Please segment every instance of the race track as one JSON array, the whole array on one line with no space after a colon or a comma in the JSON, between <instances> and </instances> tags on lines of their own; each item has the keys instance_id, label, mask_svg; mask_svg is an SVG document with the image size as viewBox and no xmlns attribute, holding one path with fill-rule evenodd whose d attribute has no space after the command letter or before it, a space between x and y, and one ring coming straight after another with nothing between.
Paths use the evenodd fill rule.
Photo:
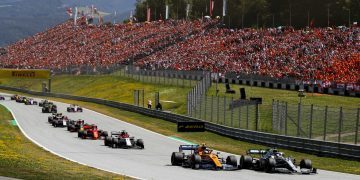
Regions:
<instances>
[{"instance_id":1,"label":"race track","mask_svg":"<svg viewBox=\"0 0 360 180\"><path fill-rule=\"evenodd\" d=\"M83 119L89 123L94 123L98 125L99 129L109 131L126 129L131 135L144 140L145 146L145 150L127 149L114 149L103 146L103 140L84 140L77 138L77 133L70 133L64 128L53 128L47 121L47 117L51 114L42 114L40 106L30 105L26 105L9 100L9 96L7 96L5 101L0 101L1 104L11 110L17 121L19 126L25 135L37 144L45 148L53 153L68 159L97 168L142 179L195 179L199 180L222 179L234 179L249 180L266 179L281 180L296 179L301 180L305 178L308 180L314 179L320 179L327 180L332 179L337 180L342 179L359 180L360 176L334 172L318 170L318 174L314 175L284 174L275 173L271 174L249 170L225 171L196 170L173 166L171 166L170 159L171 152L178 150L179 145L184 143L127 123L87 109L82 113L66 113L67 104L55 102L59 111L71 119Z\"/></svg>"}]
</instances>

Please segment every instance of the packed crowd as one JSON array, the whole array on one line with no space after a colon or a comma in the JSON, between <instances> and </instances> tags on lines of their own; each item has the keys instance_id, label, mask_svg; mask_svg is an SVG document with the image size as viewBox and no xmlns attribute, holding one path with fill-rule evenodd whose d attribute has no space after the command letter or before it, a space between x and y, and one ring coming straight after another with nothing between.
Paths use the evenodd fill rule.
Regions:
<instances>
[{"instance_id":1,"label":"packed crowd","mask_svg":"<svg viewBox=\"0 0 360 180\"><path fill-rule=\"evenodd\" d=\"M166 46L199 31L212 24L213 20L204 22L198 21L173 21L144 23L128 24L109 24L99 25L87 24L85 18L78 20L76 27L71 19L66 22L46 31L20 41L6 48L7 53L0 57L0 65L4 67L13 68L44 68L59 69L71 66L87 65L92 66L107 66L116 63L125 63L142 54L147 55L152 53L158 49Z\"/></svg>"},{"instance_id":2,"label":"packed crowd","mask_svg":"<svg viewBox=\"0 0 360 180\"><path fill-rule=\"evenodd\" d=\"M80 19L76 27L70 20L53 28L18 42L6 48L6 53L0 54L0 66L10 68L43 68L60 69L72 66L88 65L93 66L109 66L113 64L120 64L132 61L140 67L151 69L208 70L224 74L229 73L241 73L261 75L277 78L294 78L300 80L320 80L324 82L353 83L360 84L360 27L344 28L324 28L296 30L289 28L251 29L244 29L236 30L217 27L215 20L177 21L172 20L147 23L94 25L88 25L84 19Z\"/></svg>"},{"instance_id":3,"label":"packed crowd","mask_svg":"<svg viewBox=\"0 0 360 180\"><path fill-rule=\"evenodd\" d=\"M258 30L254 29L249 29L235 30L219 28L214 28L207 32L197 34L186 41L179 43L164 50L151 55L137 62L138 65L150 68L168 68L182 70L204 69L224 74L227 73L242 73L269 76L277 78L292 77L301 80L320 80L328 82L356 83L360 83L360 27L354 27L350 29L343 28L339 29L321 28L322 29L301 30L285 29L279 28Z\"/></svg>"}]
</instances>

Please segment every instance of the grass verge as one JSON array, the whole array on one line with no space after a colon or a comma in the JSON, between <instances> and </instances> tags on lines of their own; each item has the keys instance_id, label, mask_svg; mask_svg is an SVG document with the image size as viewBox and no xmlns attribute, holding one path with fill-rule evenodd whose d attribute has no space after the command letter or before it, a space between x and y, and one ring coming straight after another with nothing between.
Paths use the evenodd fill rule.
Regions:
<instances>
[{"instance_id":1,"label":"grass verge","mask_svg":"<svg viewBox=\"0 0 360 180\"><path fill-rule=\"evenodd\" d=\"M210 147L219 150L236 154L244 154L249 148L267 148L267 147L255 144L240 141L209 132L183 133L176 132L176 124L164 120L153 118L138 114L118 109L92 103L54 98L49 98L55 101L70 103L75 103L87 108L112 117L119 119L155 132L157 132L166 136L172 136L196 143L206 143ZM290 155L297 159L298 161L304 158L311 159L313 163L313 166L320 169L355 174L360 175L360 162L333 158L320 157L312 155L281 149L285 154ZM9 93L15 93L13 92L5 91ZM170 153L169 155L169 162L170 160Z\"/></svg>"},{"instance_id":2,"label":"grass verge","mask_svg":"<svg viewBox=\"0 0 360 180\"><path fill-rule=\"evenodd\" d=\"M17 126L12 125L11 121L13 118L11 114L4 106L0 105L0 175L3 176L24 179L131 179L127 177L103 171L75 163L64 159L48 152L34 144L22 134Z\"/></svg>"}]
</instances>

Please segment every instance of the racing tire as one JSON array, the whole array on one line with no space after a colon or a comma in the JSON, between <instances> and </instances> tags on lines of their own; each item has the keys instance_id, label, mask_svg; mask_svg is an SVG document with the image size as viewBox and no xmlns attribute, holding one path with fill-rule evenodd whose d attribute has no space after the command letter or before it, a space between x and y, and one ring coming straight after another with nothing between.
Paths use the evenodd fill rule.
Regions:
<instances>
[{"instance_id":1,"label":"racing tire","mask_svg":"<svg viewBox=\"0 0 360 180\"><path fill-rule=\"evenodd\" d=\"M238 165L236 157L233 155L231 155L227 157L226 160L226 164L231 165L235 167L239 166Z\"/></svg>"},{"instance_id":2,"label":"racing tire","mask_svg":"<svg viewBox=\"0 0 360 180\"><path fill-rule=\"evenodd\" d=\"M142 139L137 139L136 144L139 148L140 146L140 149L144 149L144 143Z\"/></svg>"},{"instance_id":3,"label":"racing tire","mask_svg":"<svg viewBox=\"0 0 360 180\"><path fill-rule=\"evenodd\" d=\"M113 144L112 143L112 148L118 148L119 146L119 139L115 138L114 138L112 142Z\"/></svg>"},{"instance_id":4,"label":"racing tire","mask_svg":"<svg viewBox=\"0 0 360 180\"><path fill-rule=\"evenodd\" d=\"M247 169L251 168L252 164L252 162L253 158L250 156L246 155L242 155L240 159L240 163L239 168L242 169Z\"/></svg>"},{"instance_id":5,"label":"racing tire","mask_svg":"<svg viewBox=\"0 0 360 180\"><path fill-rule=\"evenodd\" d=\"M83 131L78 131L78 138L82 138L83 134Z\"/></svg>"},{"instance_id":6,"label":"racing tire","mask_svg":"<svg viewBox=\"0 0 360 180\"><path fill-rule=\"evenodd\" d=\"M259 166L258 165L259 169L257 169L261 171L265 170L266 166L267 168L267 163L266 159L264 159L262 158L258 160Z\"/></svg>"},{"instance_id":7,"label":"racing tire","mask_svg":"<svg viewBox=\"0 0 360 180\"><path fill-rule=\"evenodd\" d=\"M112 139L110 138L112 137L105 137L104 141L104 145L107 146L111 145L109 144Z\"/></svg>"},{"instance_id":8,"label":"racing tire","mask_svg":"<svg viewBox=\"0 0 360 180\"><path fill-rule=\"evenodd\" d=\"M179 152L173 152L171 156L171 164L174 166L181 166L184 158L184 154Z\"/></svg>"},{"instance_id":9,"label":"racing tire","mask_svg":"<svg viewBox=\"0 0 360 180\"><path fill-rule=\"evenodd\" d=\"M312 169L312 161L308 159L302 159L300 162L300 169Z\"/></svg>"},{"instance_id":10,"label":"racing tire","mask_svg":"<svg viewBox=\"0 0 360 180\"><path fill-rule=\"evenodd\" d=\"M271 173L274 171L276 164L276 160L274 158L271 158L267 159L267 161L265 170L267 173Z\"/></svg>"},{"instance_id":11,"label":"racing tire","mask_svg":"<svg viewBox=\"0 0 360 180\"><path fill-rule=\"evenodd\" d=\"M201 160L201 156L196 154L194 154L192 158L191 165L192 169L199 169L200 168Z\"/></svg>"},{"instance_id":12,"label":"racing tire","mask_svg":"<svg viewBox=\"0 0 360 180\"><path fill-rule=\"evenodd\" d=\"M102 136L106 137L104 138L108 137L108 132L107 131L103 131L102 134Z\"/></svg>"}]
</instances>

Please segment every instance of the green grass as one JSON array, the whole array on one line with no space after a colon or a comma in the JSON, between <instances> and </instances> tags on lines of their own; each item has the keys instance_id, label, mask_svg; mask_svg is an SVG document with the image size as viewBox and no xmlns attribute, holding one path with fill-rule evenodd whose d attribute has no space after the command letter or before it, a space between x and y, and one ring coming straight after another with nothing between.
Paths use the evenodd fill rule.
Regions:
<instances>
[{"instance_id":1,"label":"green grass","mask_svg":"<svg viewBox=\"0 0 360 180\"><path fill-rule=\"evenodd\" d=\"M142 83L131 78L112 75L107 75L105 76L55 76L52 80L52 92L76 95L80 96L100 98L122 102L130 104L134 104L134 90L144 90L145 94L144 103L146 107L148 98L154 102L155 102L155 92L160 92L160 99L164 110L170 111L181 114L186 114L186 102L187 92L191 90L188 86L183 88L169 85L152 84ZM0 79L0 84L16 87L21 87L32 90L41 91L41 86L42 80L23 80L19 79L15 80L4 79ZM144 104L141 96L140 101L140 105Z\"/></svg>"},{"instance_id":2,"label":"green grass","mask_svg":"<svg viewBox=\"0 0 360 180\"><path fill-rule=\"evenodd\" d=\"M85 107L110 116L150 130L168 136L172 136L187 140L196 143L206 143L210 147L215 149L232 153L237 154L244 154L248 149L253 148L267 148L267 147L256 144L249 143L236 140L213 133L209 132L183 133L177 132L176 124L164 120L153 118L130 112L118 109L92 103L88 103L84 102L60 99L54 98L50 98L50 99L67 103L75 103ZM285 153L292 156L298 160L305 158L311 159L314 167L321 169L355 174L360 175L360 162L340 159L334 158L320 157L313 155L302 153L281 149ZM8 90L3 92L9 92Z\"/></svg>"},{"instance_id":3,"label":"green grass","mask_svg":"<svg viewBox=\"0 0 360 180\"><path fill-rule=\"evenodd\" d=\"M245 88L246 92L246 98L255 97L263 97L263 105L270 105L273 99L287 102L290 104L295 104L299 103L298 91L283 90L266 88L252 86L238 85L231 85L231 89L233 89L237 91L235 95L227 94L225 92L225 84L219 84L218 87L219 91L219 95L222 96L234 97L234 99L240 98L239 88ZM343 96L337 96L324 94L312 93L306 93L306 97L302 98L302 104L306 105L323 106L333 107L354 108L360 108L360 98ZM214 83L213 85L208 91L207 95L216 95L216 87Z\"/></svg>"},{"instance_id":4,"label":"green grass","mask_svg":"<svg viewBox=\"0 0 360 180\"><path fill-rule=\"evenodd\" d=\"M10 120L13 119L10 112L3 106L0 104L0 176L4 176L9 177L25 179L131 179L124 176L117 175L78 164L64 159L50 153L37 146L25 137L22 134L17 126L11 125Z\"/></svg>"},{"instance_id":5,"label":"green grass","mask_svg":"<svg viewBox=\"0 0 360 180\"><path fill-rule=\"evenodd\" d=\"M173 136L181 138L198 144L205 143L212 148L236 154L244 154L248 149L253 148L267 148L261 145L253 144L236 140L215 134L210 132L184 133L178 133L176 129L177 129L176 124L172 123L162 120L148 117L134 113L104 106L90 103L77 102L75 103L80 103L84 106L97 111L101 113L105 114L145 128L162 134L168 136ZM358 174L360 175L360 162L344 160L334 159L336 158L325 158L292 151L284 150L285 153L294 157L299 160L303 158L308 158L312 160L315 167L322 169L336 171ZM65 101L70 103L73 101Z\"/></svg>"},{"instance_id":6,"label":"green grass","mask_svg":"<svg viewBox=\"0 0 360 180\"><path fill-rule=\"evenodd\" d=\"M138 76L124 75L120 72L110 75L92 76L88 75L80 76L72 76L66 75L53 77L52 82L52 92L99 98L134 104L134 90L139 89L144 90L145 94L145 98L140 97L139 103L146 106L148 98L154 102L155 96L155 92L160 92L160 97L163 108L165 110L180 114L186 114L186 96L194 82L172 78L163 78L148 76ZM344 108L345 115L343 133L355 132L354 126L356 119L356 108L360 107L360 98L307 93L307 95L302 101L304 106L303 110L301 131L300 136L304 137L308 137L310 132L309 119L310 104L314 104L315 109L313 119L312 137L323 136L324 116L323 110L325 106L329 106L329 116L327 124L327 134L331 135L338 132L337 127L339 127L336 111L338 111L340 106ZM217 103L217 98L214 97L211 104L211 97L217 93L214 83L207 94L207 101L202 101L202 104L193 113L195 117L225 125L238 128L255 130L255 107L250 107L248 112L246 107L234 109L232 112L229 108L230 98L239 99L239 91L236 95L225 94L225 88L224 84L219 84L219 106ZM247 97L263 97L263 104L259 106L259 119L258 130L265 132L284 134L285 130L281 130L273 129L272 114L272 99L288 102L289 107L288 120L288 135L297 136L297 104L299 100L296 91L283 90L237 85L231 85L231 88L237 90L242 87L246 89L247 93ZM0 84L40 91L42 80L28 80L18 79L14 80L4 79L0 79ZM345 138L341 142L353 143L355 139ZM228 98L224 106L224 96ZM183 82L185 87L180 87L175 85L182 85ZM350 114L348 109L352 109ZM161 85L163 84L172 84L170 85Z\"/></svg>"}]
</instances>

